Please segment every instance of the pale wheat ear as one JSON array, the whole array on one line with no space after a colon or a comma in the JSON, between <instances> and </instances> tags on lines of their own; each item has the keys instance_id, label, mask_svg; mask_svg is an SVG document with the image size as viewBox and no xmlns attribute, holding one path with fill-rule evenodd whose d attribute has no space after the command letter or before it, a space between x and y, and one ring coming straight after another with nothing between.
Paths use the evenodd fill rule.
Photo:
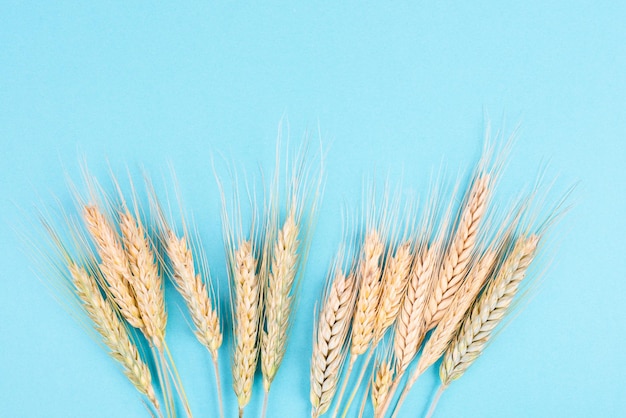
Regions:
<instances>
[{"instance_id":1,"label":"pale wheat ear","mask_svg":"<svg viewBox=\"0 0 626 418\"><path fill-rule=\"evenodd\" d=\"M144 174L144 179L149 196L150 210L156 221L157 235L160 246L168 256L169 264L162 260L163 269L171 279L175 287L183 298L188 309L194 328L194 333L199 342L209 351L213 364L216 378L218 399L220 415L224 417L218 361L218 350L222 344L223 338L215 295L212 290L209 268L199 235L194 226L188 225L183 209L182 199L175 175L172 170L175 187L175 192L182 221L182 234L177 234L164 213L151 180ZM182 389L180 378L176 375L177 385ZM169 202L171 219L171 207Z\"/></svg>"},{"instance_id":2,"label":"pale wheat ear","mask_svg":"<svg viewBox=\"0 0 626 418\"><path fill-rule=\"evenodd\" d=\"M229 286L234 344L232 358L233 389L237 397L239 418L244 415L244 408L250 401L259 352L259 334L261 315L262 286L259 273L259 253L258 249L259 235L257 228L258 207L256 203L256 192L250 190L246 181L249 202L252 213L252 221L247 233L243 226L239 183L236 173L231 171L230 175L233 182L233 193L230 205L227 201L222 182L214 170L220 193L222 207L221 211L222 225L229 279Z\"/></svg>"},{"instance_id":3,"label":"pale wheat ear","mask_svg":"<svg viewBox=\"0 0 626 418\"><path fill-rule=\"evenodd\" d=\"M338 252L326 278L326 283L323 291L320 310L314 321L313 345L310 376L310 399L312 407L311 416L317 417L327 412L333 401L341 373L341 369L346 358L350 323L356 295L356 281L353 273L344 274L342 266L346 265L345 249L343 245Z\"/></svg>"},{"instance_id":4,"label":"pale wheat ear","mask_svg":"<svg viewBox=\"0 0 626 418\"><path fill-rule=\"evenodd\" d=\"M266 226L266 244L268 235L272 240L264 255L262 260L269 260L268 278L264 295L264 327L261 340L261 362L265 395L262 416L266 413L269 390L285 354L286 342L292 323L292 312L297 304L297 296L310 246L311 230L315 220L323 186L321 156L310 155L308 138L303 143L294 156L288 152L285 162L286 198L286 216L279 230L277 226L280 219L278 189L280 173L275 173L273 189L270 193L270 212ZM280 143L277 143L277 168L280 166ZM316 165L318 158L320 166Z\"/></svg>"}]
</instances>

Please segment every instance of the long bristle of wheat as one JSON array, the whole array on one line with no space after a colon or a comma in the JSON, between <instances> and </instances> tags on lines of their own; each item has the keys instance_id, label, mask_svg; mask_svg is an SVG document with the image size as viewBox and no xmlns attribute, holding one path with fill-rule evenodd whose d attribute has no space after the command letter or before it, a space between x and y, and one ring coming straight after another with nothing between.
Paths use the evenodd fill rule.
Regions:
<instances>
[{"instance_id":1,"label":"long bristle of wheat","mask_svg":"<svg viewBox=\"0 0 626 418\"><path fill-rule=\"evenodd\" d=\"M486 290L480 297L464 320L459 332L451 343L446 352L440 368L440 376L443 386L448 386L452 381L461 377L470 365L480 356L492 335L493 331L506 315L533 258L537 247L538 238L535 234L529 237L518 239L511 252L504 261L503 265L493 281L489 284Z\"/></svg>"},{"instance_id":2,"label":"long bristle of wheat","mask_svg":"<svg viewBox=\"0 0 626 418\"><path fill-rule=\"evenodd\" d=\"M200 274L196 273L193 256L185 237L178 238L174 233L170 232L166 238L166 250L172 266L172 278L177 289L185 301L195 328L194 332L199 342L209 350L213 358L217 358L217 351L222 343L222 334L218 314L210 300L207 288Z\"/></svg>"},{"instance_id":3,"label":"long bristle of wheat","mask_svg":"<svg viewBox=\"0 0 626 418\"><path fill-rule=\"evenodd\" d=\"M432 280L437 256L435 249L431 247L423 250L423 254L417 254L411 271L409 280L396 323L394 338L394 350L398 374L404 373L418 351L426 330L426 326L423 315Z\"/></svg>"},{"instance_id":4,"label":"long bristle of wheat","mask_svg":"<svg viewBox=\"0 0 626 418\"><path fill-rule=\"evenodd\" d=\"M131 326L140 329L144 326L130 282L132 275L125 251L120 240L119 236L101 211L95 206L84 206L83 215L87 229L94 242L101 261L99 266L108 286L109 291L113 299L123 316Z\"/></svg>"},{"instance_id":5,"label":"long bristle of wheat","mask_svg":"<svg viewBox=\"0 0 626 418\"><path fill-rule=\"evenodd\" d=\"M363 256L360 263L359 272L359 291L354 315L352 323L351 340L351 346L350 351L352 356L363 354L367 349L373 337L377 308L380 296L381 286L381 259L384 249L384 245L377 231L373 230L367 234L363 249Z\"/></svg>"},{"instance_id":6,"label":"long bristle of wheat","mask_svg":"<svg viewBox=\"0 0 626 418\"><path fill-rule=\"evenodd\" d=\"M377 310L374 331L374 341L380 340L383 336L386 330L395 322L401 307L401 303L404 295L413 259L412 246L410 242L404 242L396 251L394 255L388 262L384 270L382 280L382 290Z\"/></svg>"},{"instance_id":7,"label":"long bristle of wheat","mask_svg":"<svg viewBox=\"0 0 626 418\"><path fill-rule=\"evenodd\" d=\"M487 173L476 179L472 186L469 196L461 214L457 228L449 247L444 256L436 285L434 287L425 312L428 330L434 328L440 322L454 299L454 297L467 273L475 246L481 222L484 217L487 208L488 198L490 191L490 177Z\"/></svg>"},{"instance_id":8,"label":"long bristle of wheat","mask_svg":"<svg viewBox=\"0 0 626 418\"><path fill-rule=\"evenodd\" d=\"M383 407L393 380L394 374L394 369L391 362L386 360L383 360L376 369L376 373L373 382L372 380L371 397L372 403L375 414L380 413L381 408Z\"/></svg>"},{"instance_id":9,"label":"long bristle of wheat","mask_svg":"<svg viewBox=\"0 0 626 418\"><path fill-rule=\"evenodd\" d=\"M355 281L353 276L346 277L341 272L337 272L326 299L320 311L314 340L310 378L310 399L312 406L312 416L316 417L323 414L329 409L336 391L342 365L345 359L347 351L345 346L347 341L348 333L354 307Z\"/></svg>"},{"instance_id":10,"label":"long bristle of wheat","mask_svg":"<svg viewBox=\"0 0 626 418\"><path fill-rule=\"evenodd\" d=\"M489 249L469 272L441 321L425 345L423 351L416 368L415 374L420 374L441 357L457 330L461 321L483 286L489 275L492 270L496 256L496 252Z\"/></svg>"},{"instance_id":11,"label":"long bristle of wheat","mask_svg":"<svg viewBox=\"0 0 626 418\"><path fill-rule=\"evenodd\" d=\"M239 408L245 407L250 400L256 367L258 359L258 343L259 339L261 286L256 270L257 263L252 250L252 244L249 240L241 243L239 247L235 252L233 271L234 301L234 322L233 326L234 340L234 351L232 367L233 386L238 402Z\"/></svg>"},{"instance_id":12,"label":"long bristle of wheat","mask_svg":"<svg viewBox=\"0 0 626 418\"><path fill-rule=\"evenodd\" d=\"M85 311L94 324L96 329L102 337L104 342L110 351L110 355L122 365L124 373L139 392L146 396L155 407L159 410L159 404L152 385L150 370L142 360L136 347L131 341L124 325L111 305L102 295L94 278L84 269L73 263L68 267L77 294Z\"/></svg>"},{"instance_id":13,"label":"long bristle of wheat","mask_svg":"<svg viewBox=\"0 0 626 418\"><path fill-rule=\"evenodd\" d=\"M273 249L272 259L265 296L265 329L262 335L261 353L263 380L265 390L267 393L284 356L293 298L293 286L295 281L299 243L298 239L299 229L293 211L287 218L278 234L277 241Z\"/></svg>"},{"instance_id":14,"label":"long bristle of wheat","mask_svg":"<svg viewBox=\"0 0 626 418\"><path fill-rule=\"evenodd\" d=\"M167 317L165 311L163 281L159 272L154 251L142 225L128 211L120 214L120 228L122 232L123 241L132 274L131 285L133 289L144 326L143 331L150 342L158 349L163 349Z\"/></svg>"}]
</instances>

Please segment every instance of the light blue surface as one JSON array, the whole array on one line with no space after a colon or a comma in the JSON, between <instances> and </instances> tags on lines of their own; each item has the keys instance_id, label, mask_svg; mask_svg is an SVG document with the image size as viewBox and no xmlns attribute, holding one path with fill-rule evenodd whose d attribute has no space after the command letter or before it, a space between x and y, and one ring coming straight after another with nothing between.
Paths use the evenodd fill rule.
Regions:
<instances>
[{"instance_id":1,"label":"light blue surface","mask_svg":"<svg viewBox=\"0 0 626 418\"><path fill-rule=\"evenodd\" d=\"M398 180L403 173L407 189L424 190L430 170L443 162L454 173L469 166L478 155L485 108L498 123L504 113L509 130L520 120L522 129L502 182L502 202L516 194L520 185L533 181L542 163L549 161L548 175L564 186L580 180L575 207L557 229L553 262L541 291L462 379L454 384L441 401L437 417L626 417L625 361L626 182L626 9L622 1L494 2L439 2L435 4L367 6L355 2L341 6L308 6L285 3L235 7L186 3L169 7L148 2L1 2L0 7L0 129L1 228L0 239L0 415L4 417L146 417L138 396L117 368L36 279L11 227L23 222L33 203L53 203L52 194L69 203L64 174L78 178L78 160L83 154L97 175L107 173L106 158L115 169L143 164L155 176L166 173L168 160L176 167L185 201L198 218L214 273L225 290L218 198L209 158L218 152L253 170L258 160L271 167L278 121L287 114L294 139L307 130L320 131L328 148L327 186L295 326L285 360L272 389L269 417L309 417L308 380L313 306L321 290L324 273L339 240L341 203L359 203L362 177L377 169ZM197 417L215 413L213 379L208 357L194 339L172 297L168 336ZM401 417L419 417L435 389L434 369L419 381ZM235 414L227 361L222 361L227 406ZM256 417L261 403L261 387L258 383L248 414Z\"/></svg>"}]
</instances>

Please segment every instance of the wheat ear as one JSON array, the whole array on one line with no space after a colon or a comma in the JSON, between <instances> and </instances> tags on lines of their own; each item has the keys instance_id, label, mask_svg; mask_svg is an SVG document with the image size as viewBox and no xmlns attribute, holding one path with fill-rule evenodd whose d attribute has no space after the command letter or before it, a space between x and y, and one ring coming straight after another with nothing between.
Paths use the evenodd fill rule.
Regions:
<instances>
[{"instance_id":1,"label":"wheat ear","mask_svg":"<svg viewBox=\"0 0 626 418\"><path fill-rule=\"evenodd\" d=\"M134 291L137 303L144 325L144 332L148 340L160 351L164 348L165 330L167 319L164 302L163 282L157 266L155 253L141 223L128 212L121 212L120 217L120 228L122 232L123 241L132 274L131 285Z\"/></svg>"},{"instance_id":2,"label":"wheat ear","mask_svg":"<svg viewBox=\"0 0 626 418\"><path fill-rule=\"evenodd\" d=\"M461 321L491 273L496 257L496 251L488 250L476 263L468 273L444 316L426 343L422 353L415 369L408 379L400 397L393 415L395 417L408 393L413 385L424 371L439 359L446 349L457 330Z\"/></svg>"},{"instance_id":3,"label":"wheat ear","mask_svg":"<svg viewBox=\"0 0 626 418\"><path fill-rule=\"evenodd\" d=\"M486 212L490 190L490 178L489 174L483 174L474 181L471 187L460 217L456 230L449 247L444 256L438 278L424 312L427 330L434 328L442 319L454 299L455 295L467 273L478 235L480 224Z\"/></svg>"},{"instance_id":4,"label":"wheat ear","mask_svg":"<svg viewBox=\"0 0 626 418\"><path fill-rule=\"evenodd\" d=\"M395 253L387 262L382 272L382 277L380 281L380 293L379 300L375 315L372 343L372 348L366 357L353 389L347 402L347 405L342 416L346 416L352 401L356 395L367 370L375 349L389 327L395 322L399 312L409 276L414 256L412 253L413 245L411 242L405 242L396 249Z\"/></svg>"},{"instance_id":5,"label":"wheat ear","mask_svg":"<svg viewBox=\"0 0 626 418\"><path fill-rule=\"evenodd\" d=\"M123 316L131 326L142 330L144 326L137 304L134 292L130 284L132 275L126 254L118 235L105 216L96 206L84 206L83 211L83 217L87 228L95 244L101 260L99 266L108 286L108 290Z\"/></svg>"},{"instance_id":6,"label":"wheat ear","mask_svg":"<svg viewBox=\"0 0 626 418\"><path fill-rule=\"evenodd\" d=\"M232 281L234 297L234 351L232 367L233 387L237 398L239 409L239 416L243 417L243 409L250 401L255 372L258 359L258 349L261 305L260 307L261 287L256 270L257 263L252 250L252 243L248 241L243 241L235 252L234 259L234 266L232 266Z\"/></svg>"},{"instance_id":7,"label":"wheat ear","mask_svg":"<svg viewBox=\"0 0 626 418\"><path fill-rule=\"evenodd\" d=\"M372 404L375 414L379 413L387 398L394 376L394 368L391 361L387 360L383 360L377 367L375 376L373 382L372 380L371 395Z\"/></svg>"},{"instance_id":8,"label":"wheat ear","mask_svg":"<svg viewBox=\"0 0 626 418\"><path fill-rule=\"evenodd\" d=\"M149 368L142 360L136 347L131 341L127 330L112 306L102 295L95 279L84 269L71 262L69 269L75 289L85 311L94 324L96 329L102 337L104 342L110 351L110 355L122 365L125 374L138 391L147 397L161 417L160 407L153 388Z\"/></svg>"},{"instance_id":9,"label":"wheat ear","mask_svg":"<svg viewBox=\"0 0 626 418\"><path fill-rule=\"evenodd\" d=\"M399 246L394 255L388 262L384 270L382 280L382 289L380 299L377 309L374 330L374 345L383 337L385 331L395 322L401 308L401 304L405 291L413 259L412 246L411 242L406 242Z\"/></svg>"},{"instance_id":10,"label":"wheat ear","mask_svg":"<svg viewBox=\"0 0 626 418\"><path fill-rule=\"evenodd\" d=\"M263 385L266 393L268 392L285 353L285 349L293 298L292 292L295 281L298 253L298 238L299 228L296 222L295 214L292 210L278 234L277 241L274 245L270 270L265 296L265 330L262 335L262 342L261 346L262 358Z\"/></svg>"},{"instance_id":11,"label":"wheat ear","mask_svg":"<svg viewBox=\"0 0 626 418\"><path fill-rule=\"evenodd\" d=\"M539 238L536 234L525 238L518 239L510 253L505 260L494 280L490 282L486 290L477 301L470 312L465 318L459 332L451 343L446 352L440 368L440 375L442 386L447 387L453 380L458 379L483 351L492 335L493 331L506 315L531 262L534 258Z\"/></svg>"},{"instance_id":12,"label":"wheat ear","mask_svg":"<svg viewBox=\"0 0 626 418\"><path fill-rule=\"evenodd\" d=\"M352 274L346 277L338 268L319 314L317 328L315 333L311 366L310 389L310 399L312 406L311 416L315 418L323 414L329 409L336 391L342 365L347 352L346 347L351 318L353 313L356 290L355 278Z\"/></svg>"},{"instance_id":13,"label":"wheat ear","mask_svg":"<svg viewBox=\"0 0 626 418\"><path fill-rule=\"evenodd\" d=\"M167 252L173 269L172 278L177 289L185 301L196 329L195 334L197 338L209 351L215 360L218 355L218 351L223 339L218 315L211 301L205 284L202 279L200 274L196 274L192 252L189 248L185 237L179 238L170 232L166 239Z\"/></svg>"},{"instance_id":14,"label":"wheat ear","mask_svg":"<svg viewBox=\"0 0 626 418\"><path fill-rule=\"evenodd\" d=\"M376 229L372 229L367 233L364 244L362 256L359 267L358 287L359 287L355 310L352 320L350 355L348 366L341 389L338 396L333 416L337 415L353 367L357 357L366 351L373 337L374 328L376 317L376 311L380 295L381 261L384 249L384 245Z\"/></svg>"},{"instance_id":15,"label":"wheat ear","mask_svg":"<svg viewBox=\"0 0 626 418\"><path fill-rule=\"evenodd\" d=\"M218 350L222 343L223 337L220 327L219 317L209 297L209 293L201 275L196 273L193 256L188 244L186 237L178 238L171 230L166 232L165 243L166 249L172 268L172 279L177 289L185 301L195 328L194 333L201 344L207 348L211 355L215 371L219 402L220 416L224 417L221 389L221 382L218 364Z\"/></svg>"}]
</instances>

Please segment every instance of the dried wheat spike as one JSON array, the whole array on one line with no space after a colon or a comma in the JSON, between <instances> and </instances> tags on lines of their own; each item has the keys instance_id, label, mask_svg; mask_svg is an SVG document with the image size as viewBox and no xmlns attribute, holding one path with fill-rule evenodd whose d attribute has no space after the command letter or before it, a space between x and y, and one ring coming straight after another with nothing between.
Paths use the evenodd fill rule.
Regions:
<instances>
[{"instance_id":1,"label":"dried wheat spike","mask_svg":"<svg viewBox=\"0 0 626 418\"><path fill-rule=\"evenodd\" d=\"M83 216L88 230L95 244L101 260L99 267L106 281L111 295L123 316L131 326L142 330L144 325L135 299L135 295L130 283L132 276L125 251L117 233L101 211L95 206L84 206L83 211Z\"/></svg>"},{"instance_id":2,"label":"dried wheat spike","mask_svg":"<svg viewBox=\"0 0 626 418\"><path fill-rule=\"evenodd\" d=\"M403 374L417 353L426 331L426 326L423 315L426 300L429 295L436 261L438 257L434 247L425 247L422 252L417 254L411 271L409 281L396 323L394 337L394 350L398 375Z\"/></svg>"},{"instance_id":3,"label":"dried wheat spike","mask_svg":"<svg viewBox=\"0 0 626 418\"><path fill-rule=\"evenodd\" d=\"M261 308L260 304L261 288L256 270L257 263L252 250L252 243L248 241L243 241L235 252L233 271L234 299L234 351L232 367L233 386L237 399L241 416L244 408L250 400L256 367L258 359L258 347Z\"/></svg>"},{"instance_id":4,"label":"dried wheat spike","mask_svg":"<svg viewBox=\"0 0 626 418\"><path fill-rule=\"evenodd\" d=\"M184 299L190 313L192 321L196 328L194 332L197 338L210 352L213 358L217 358L217 351L222 343L222 335L218 315L212 304L205 284L200 274L196 274L192 252L189 248L185 237L179 238L170 230L165 239L166 248L172 267L172 278L177 289Z\"/></svg>"},{"instance_id":5,"label":"dried wheat spike","mask_svg":"<svg viewBox=\"0 0 626 418\"><path fill-rule=\"evenodd\" d=\"M144 325L143 331L150 342L159 350L163 349L165 334L165 330L167 319L164 302L164 294L162 277L160 276L156 262L156 257L152 249L151 244L140 222L127 212L122 212L120 216L120 228L122 232L123 241L132 274L131 285L136 296L137 303Z\"/></svg>"},{"instance_id":6,"label":"dried wheat spike","mask_svg":"<svg viewBox=\"0 0 626 418\"><path fill-rule=\"evenodd\" d=\"M262 335L261 356L264 390L268 392L284 355L289 325L289 318L292 306L292 289L295 282L297 259L299 227L296 222L293 210L287 218L278 234L277 241L273 249L272 259L265 297L265 330Z\"/></svg>"},{"instance_id":7,"label":"dried wheat spike","mask_svg":"<svg viewBox=\"0 0 626 418\"><path fill-rule=\"evenodd\" d=\"M316 417L325 413L330 406L336 391L342 365L345 361L348 333L353 312L356 290L355 277L351 275L346 277L338 268L318 317L318 323L314 338L314 344L311 365L310 386L310 399L312 406L312 417Z\"/></svg>"},{"instance_id":8,"label":"dried wheat spike","mask_svg":"<svg viewBox=\"0 0 626 418\"><path fill-rule=\"evenodd\" d=\"M111 305L102 295L94 278L84 269L71 262L69 269L75 289L85 311L94 324L96 329L102 337L104 342L110 351L110 355L122 365L125 374L138 391L147 397L155 408L160 411L159 403L157 399L152 384L150 370L142 360L136 347L131 341L124 325Z\"/></svg>"},{"instance_id":9,"label":"dried wheat spike","mask_svg":"<svg viewBox=\"0 0 626 418\"><path fill-rule=\"evenodd\" d=\"M386 330L395 322L401 307L402 299L404 295L413 259L412 246L412 242L406 242L399 246L394 255L388 262L384 270L382 278L382 290L376 314L374 333L374 341L377 342L382 338Z\"/></svg>"},{"instance_id":10,"label":"dried wheat spike","mask_svg":"<svg viewBox=\"0 0 626 418\"><path fill-rule=\"evenodd\" d=\"M467 273L477 238L479 227L486 211L490 189L490 178L489 174L484 174L475 180L471 187L467 200L461 214L457 228L449 247L444 256L436 284L429 299L425 314L427 324L427 330L434 328L442 319L454 299L455 295Z\"/></svg>"},{"instance_id":11,"label":"dried wheat spike","mask_svg":"<svg viewBox=\"0 0 626 418\"><path fill-rule=\"evenodd\" d=\"M539 238L536 234L517 240L511 252L506 258L494 280L490 282L486 290L480 297L464 320L459 332L451 343L446 352L440 368L440 378L444 387L449 385L452 381L461 377L468 367L480 356L492 335L493 331L506 315L531 262L534 258Z\"/></svg>"},{"instance_id":12,"label":"dried wheat spike","mask_svg":"<svg viewBox=\"0 0 626 418\"><path fill-rule=\"evenodd\" d=\"M380 411L383 406L389 392L394 375L394 369L391 361L383 360L377 367L375 376L372 382L371 393L371 398L374 411L375 414L380 413Z\"/></svg>"},{"instance_id":13,"label":"dried wheat spike","mask_svg":"<svg viewBox=\"0 0 626 418\"><path fill-rule=\"evenodd\" d=\"M355 312L352 322L351 341L351 347L350 351L352 356L361 355L366 351L373 337L376 314L381 288L381 259L384 249L384 245L377 231L373 229L367 234L363 249L363 256L360 263L359 272L359 289Z\"/></svg>"}]
</instances>

